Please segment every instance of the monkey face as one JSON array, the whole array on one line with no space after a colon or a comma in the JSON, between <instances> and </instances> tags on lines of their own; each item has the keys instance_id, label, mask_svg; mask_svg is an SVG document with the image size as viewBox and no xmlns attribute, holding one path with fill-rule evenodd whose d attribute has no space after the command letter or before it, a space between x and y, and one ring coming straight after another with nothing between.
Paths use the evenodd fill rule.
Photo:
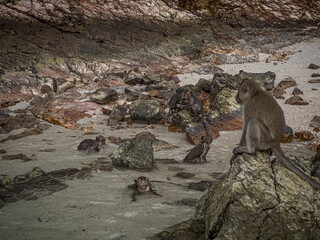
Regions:
<instances>
[{"instance_id":1,"label":"monkey face","mask_svg":"<svg viewBox=\"0 0 320 240\"><path fill-rule=\"evenodd\" d=\"M238 91L236 95L236 99L237 103L242 104L245 100L249 98L249 88L247 84L243 81L240 85L238 89Z\"/></svg>"},{"instance_id":2,"label":"monkey face","mask_svg":"<svg viewBox=\"0 0 320 240\"><path fill-rule=\"evenodd\" d=\"M137 185L139 191L149 191L149 178L147 178L142 176L137 179L135 181Z\"/></svg>"}]
</instances>

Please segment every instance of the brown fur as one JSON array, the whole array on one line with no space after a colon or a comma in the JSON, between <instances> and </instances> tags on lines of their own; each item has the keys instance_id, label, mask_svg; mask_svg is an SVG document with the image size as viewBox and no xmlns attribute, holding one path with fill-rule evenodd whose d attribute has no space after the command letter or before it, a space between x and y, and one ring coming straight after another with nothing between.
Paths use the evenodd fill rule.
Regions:
<instances>
[{"instance_id":1,"label":"brown fur","mask_svg":"<svg viewBox=\"0 0 320 240\"><path fill-rule=\"evenodd\" d=\"M280 147L280 139L284 133L285 121L283 110L271 94L262 90L258 84L252 80L246 79L240 84L236 98L238 103L243 104L244 122L243 131L239 146L233 150L234 156L243 153L255 153L256 150L271 150L277 157L277 159L280 163L303 179L309 182L315 189L320 189L320 184L307 175L290 162L292 161L284 155ZM232 163L235 157L230 160L232 165Z\"/></svg>"}]
</instances>

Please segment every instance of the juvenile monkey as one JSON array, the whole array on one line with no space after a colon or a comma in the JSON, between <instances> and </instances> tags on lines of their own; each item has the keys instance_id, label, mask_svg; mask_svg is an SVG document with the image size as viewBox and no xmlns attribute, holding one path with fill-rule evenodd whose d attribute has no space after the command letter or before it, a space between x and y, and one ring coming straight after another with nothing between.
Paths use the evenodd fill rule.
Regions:
<instances>
[{"instance_id":1,"label":"juvenile monkey","mask_svg":"<svg viewBox=\"0 0 320 240\"><path fill-rule=\"evenodd\" d=\"M194 95L193 91L187 91L183 94L182 98L181 103L182 101L180 108L183 109L189 109L191 110L191 114L196 115L201 114L201 118L203 125L204 123L204 110L202 102L199 98ZM184 104L185 103L187 104Z\"/></svg>"},{"instance_id":2,"label":"juvenile monkey","mask_svg":"<svg viewBox=\"0 0 320 240\"><path fill-rule=\"evenodd\" d=\"M246 79L240 83L236 97L237 102L243 105L244 120L243 131L239 146L233 149L233 154L236 155L244 153L251 154L258 150L271 150L277 157L277 159L280 163L303 179L309 182L311 186L317 189L320 189L320 184L307 175L299 169L285 156L280 147L280 139L284 132L285 124L285 120L283 111L275 99L267 92L261 89L259 85L252 80ZM234 155L231 161L231 165L235 157Z\"/></svg>"},{"instance_id":3,"label":"juvenile monkey","mask_svg":"<svg viewBox=\"0 0 320 240\"><path fill-rule=\"evenodd\" d=\"M182 94L182 89L180 88L178 88L175 93L171 96L167 104L167 105L169 108L169 112L166 118L165 123L166 125L167 123L169 118L175 111L176 113L177 107L178 109L178 104L181 104Z\"/></svg>"},{"instance_id":4,"label":"juvenile monkey","mask_svg":"<svg viewBox=\"0 0 320 240\"><path fill-rule=\"evenodd\" d=\"M213 139L212 138L210 135L207 135L202 137L202 141L193 148L186 156L183 160L183 163L196 163L207 162L206 157L207 154L210 148L210 144L211 144Z\"/></svg>"},{"instance_id":5,"label":"juvenile monkey","mask_svg":"<svg viewBox=\"0 0 320 240\"><path fill-rule=\"evenodd\" d=\"M78 146L77 149L80 150L85 150L87 154L88 153L95 151L99 151L101 145L105 145L106 141L106 138L104 136L100 135L98 136L97 136L95 140L91 139L86 139L81 142Z\"/></svg>"},{"instance_id":6,"label":"juvenile monkey","mask_svg":"<svg viewBox=\"0 0 320 240\"><path fill-rule=\"evenodd\" d=\"M135 182L127 187L134 190L131 196L132 197L132 201L136 201L136 195L140 194L144 192L151 192L156 195L161 196L163 196L157 193L157 192L153 190L152 185L148 178L144 176L141 176L134 180Z\"/></svg>"}]
</instances>

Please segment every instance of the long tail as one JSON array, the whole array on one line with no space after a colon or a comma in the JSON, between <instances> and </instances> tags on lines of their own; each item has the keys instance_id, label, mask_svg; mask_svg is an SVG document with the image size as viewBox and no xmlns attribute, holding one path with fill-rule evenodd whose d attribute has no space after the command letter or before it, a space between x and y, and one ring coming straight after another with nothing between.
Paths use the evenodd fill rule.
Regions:
<instances>
[{"instance_id":1,"label":"long tail","mask_svg":"<svg viewBox=\"0 0 320 240\"><path fill-rule=\"evenodd\" d=\"M280 145L277 145L271 149L272 151L278 158L277 158L278 160L282 165L290 170L300 177L308 182L312 187L316 189L320 189L320 183L317 182L313 179L307 175L299 169L292 163L290 159L285 156L280 147Z\"/></svg>"}]
</instances>

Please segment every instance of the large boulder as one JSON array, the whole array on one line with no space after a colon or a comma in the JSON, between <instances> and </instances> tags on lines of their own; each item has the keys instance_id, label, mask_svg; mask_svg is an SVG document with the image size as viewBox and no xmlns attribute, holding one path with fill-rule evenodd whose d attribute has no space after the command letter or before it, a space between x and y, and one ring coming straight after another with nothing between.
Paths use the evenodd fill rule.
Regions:
<instances>
[{"instance_id":1,"label":"large boulder","mask_svg":"<svg viewBox=\"0 0 320 240\"><path fill-rule=\"evenodd\" d=\"M107 88L103 88L97 90L93 93L90 95L90 99L95 102L99 104L105 104L107 103L116 101L118 99L118 95L115 89Z\"/></svg>"},{"instance_id":2,"label":"large boulder","mask_svg":"<svg viewBox=\"0 0 320 240\"><path fill-rule=\"evenodd\" d=\"M300 239L317 239L320 235L320 200L319 202L320 191L312 189L309 183L303 180L295 174L278 163L271 161L268 152L257 152L257 155L249 155L245 154L238 156L229 171L218 180L214 182L207 192L198 203L195 215L191 220L184 222L166 230L156 235L153 239L225 239Z\"/></svg>"},{"instance_id":3,"label":"large boulder","mask_svg":"<svg viewBox=\"0 0 320 240\"><path fill-rule=\"evenodd\" d=\"M135 137L135 138L127 140L120 145L118 149L111 154L111 158L114 166L119 167L137 169L152 169L154 161L154 152L151 139L146 137Z\"/></svg>"},{"instance_id":4,"label":"large boulder","mask_svg":"<svg viewBox=\"0 0 320 240\"><path fill-rule=\"evenodd\" d=\"M135 100L130 106L129 111L130 115L134 122L141 123L147 123L145 124L155 123L159 121L164 119L165 113L164 109L163 109L158 101L154 100Z\"/></svg>"}]
</instances>

